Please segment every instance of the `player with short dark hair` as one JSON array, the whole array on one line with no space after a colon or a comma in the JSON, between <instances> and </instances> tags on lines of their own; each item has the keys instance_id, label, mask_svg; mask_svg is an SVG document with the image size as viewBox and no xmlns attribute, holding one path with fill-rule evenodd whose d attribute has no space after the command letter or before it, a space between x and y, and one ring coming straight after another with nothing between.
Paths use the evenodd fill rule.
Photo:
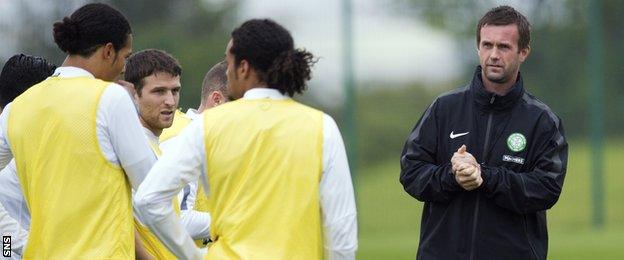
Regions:
<instances>
[{"instance_id":1,"label":"player with short dark hair","mask_svg":"<svg viewBox=\"0 0 624 260\"><path fill-rule=\"evenodd\" d=\"M11 57L5 64L0 75L0 109L4 108L9 103L13 101L18 96L32 86L42 81L52 74L56 68L56 65L51 64L45 58L22 54L18 54Z\"/></svg>"},{"instance_id":2,"label":"player with short dark hair","mask_svg":"<svg viewBox=\"0 0 624 260\"><path fill-rule=\"evenodd\" d=\"M174 113L177 109L181 87L180 78L182 73L182 69L177 60L164 50L148 49L133 54L127 60L123 79L134 86L133 97L138 107L140 120L153 151L157 157L161 156L159 137L165 128L170 127L174 120ZM176 259L169 251L153 234L150 230L139 222L135 221L138 237L146 251L136 253L147 254L156 259ZM179 201L175 198L172 203L179 214Z\"/></svg>"},{"instance_id":3,"label":"player with short dark hair","mask_svg":"<svg viewBox=\"0 0 624 260\"><path fill-rule=\"evenodd\" d=\"M16 173L14 160L12 160L0 173L0 211L5 211L0 213L0 232L3 236L8 235L12 237L12 250L16 253L11 257L19 259L27 238L27 231L30 225L30 216ZM11 57L4 65L0 74L0 110L33 85L42 81L51 75L57 67L43 58L39 57L21 54L18 54Z\"/></svg>"}]
</instances>

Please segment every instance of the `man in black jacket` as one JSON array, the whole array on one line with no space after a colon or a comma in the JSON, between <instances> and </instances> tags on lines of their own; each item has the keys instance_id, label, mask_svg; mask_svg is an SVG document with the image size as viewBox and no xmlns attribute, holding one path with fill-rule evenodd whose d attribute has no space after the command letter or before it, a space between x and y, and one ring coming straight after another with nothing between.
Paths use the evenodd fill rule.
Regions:
<instances>
[{"instance_id":1,"label":"man in black jacket","mask_svg":"<svg viewBox=\"0 0 624 260\"><path fill-rule=\"evenodd\" d=\"M525 91L519 68L530 52L530 25L524 16L511 7L503 6L489 10L478 22L477 40L480 63L469 85L438 97L423 114L407 140L401 158L401 182L406 192L424 203L417 259L546 259L548 243L546 224L546 211L556 203L561 192L566 170L568 147L560 119L543 103Z\"/></svg>"}]
</instances>

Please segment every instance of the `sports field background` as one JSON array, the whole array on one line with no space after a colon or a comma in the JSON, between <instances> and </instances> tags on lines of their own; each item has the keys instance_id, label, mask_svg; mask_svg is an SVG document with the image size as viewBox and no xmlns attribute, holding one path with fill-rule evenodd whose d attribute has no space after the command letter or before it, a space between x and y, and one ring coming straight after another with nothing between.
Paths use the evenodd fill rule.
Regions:
<instances>
[{"instance_id":1,"label":"sports field background","mask_svg":"<svg viewBox=\"0 0 624 260\"><path fill-rule=\"evenodd\" d=\"M606 148L605 169L606 226L602 231L591 229L590 206L590 182L589 147L587 142L574 140L570 144L568 170L562 194L557 204L548 212L549 244L549 259L624 259L624 186L624 174L622 170L624 166L624 140L609 140ZM414 259L418 241L421 209L423 204L414 199L404 192L398 180L399 172L399 156L394 160L389 160L370 168L362 169L361 176L357 178L358 211L359 215L359 244L358 259Z\"/></svg>"},{"instance_id":2,"label":"sports field background","mask_svg":"<svg viewBox=\"0 0 624 260\"><path fill-rule=\"evenodd\" d=\"M244 20L254 17L270 17L283 24L293 33L297 47L307 48L321 58L312 74L313 80L306 94L296 98L304 103L325 111L335 118L345 139L355 138L358 147L348 147L355 156L348 158L354 167L359 223L359 244L358 259L414 259L418 240L422 204L405 193L399 182L399 159L403 142L424 110L436 96L467 83L478 61L475 46L474 28L480 16L495 5L508 4L524 12L532 24L531 53L521 69L526 89L552 108L562 119L570 145L567 175L559 202L548 212L549 244L549 259L624 259L624 186L624 104L624 32L621 27L624 22L624 6L620 0L562 0L554 1L532 0L353 0L353 58L356 95L353 104L348 104L342 95L344 67L341 1L321 0L304 0L288 2L273 0L230 0L146 1L102 0L120 9L130 19L134 34L134 51L150 48L164 49L180 60L183 70L180 106L184 110L198 107L202 78L210 67L221 60L231 31ZM1 37L0 64L14 54L21 52L44 57L57 64L61 64L65 56L51 40L51 24L90 0L0 0L0 33ZM604 173L606 222L602 230L593 229L591 223L592 203L591 199L590 124L592 118L591 106L596 104L603 108ZM352 136L347 130L345 112L353 105L357 132ZM415 73L424 67L443 75L446 81L432 83L431 76ZM386 72L402 70L413 77L406 81L397 80ZM602 98L592 98L596 92L589 86L598 81L602 82ZM597 57L601 58L601 71L589 64ZM454 55L450 60L435 55L441 50ZM598 13L591 15L588 3L596 3ZM370 75L358 74L358 68L372 68ZM442 35L448 45L429 41ZM391 34L370 33L375 28L373 24ZM593 47L603 51L601 56L589 51ZM401 23L391 23L389 17L398 17ZM323 74L323 66L331 71L336 74ZM362 23L375 19L379 24ZM461 67L460 73L451 69ZM386 20L378 18L382 12Z\"/></svg>"}]
</instances>

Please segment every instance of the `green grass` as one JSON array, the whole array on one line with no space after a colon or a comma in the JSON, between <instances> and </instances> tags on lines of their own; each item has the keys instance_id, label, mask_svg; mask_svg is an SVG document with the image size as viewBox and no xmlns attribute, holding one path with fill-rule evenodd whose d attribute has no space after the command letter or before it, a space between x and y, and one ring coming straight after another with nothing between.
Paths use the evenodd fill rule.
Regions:
<instances>
[{"instance_id":1,"label":"green grass","mask_svg":"<svg viewBox=\"0 0 624 260\"><path fill-rule=\"evenodd\" d=\"M615 140L608 143L605 152L605 189L606 225L601 231L593 229L591 223L591 189L590 152L588 144L583 142L571 142L568 164L568 169L563 191L558 203L548 212L549 242L549 259L624 259L624 204L621 199L624 198L624 172L620 169L624 169L624 142ZM359 221L359 242L358 259L414 259L417 246L422 204L405 193L398 181L399 166L398 159L367 168L360 168L362 172L355 180L357 189Z\"/></svg>"}]
</instances>

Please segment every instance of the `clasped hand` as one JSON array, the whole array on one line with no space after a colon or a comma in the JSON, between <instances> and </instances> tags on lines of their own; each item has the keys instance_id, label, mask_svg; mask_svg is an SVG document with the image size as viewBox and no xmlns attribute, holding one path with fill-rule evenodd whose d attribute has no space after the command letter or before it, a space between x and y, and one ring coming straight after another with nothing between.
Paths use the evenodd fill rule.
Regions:
<instances>
[{"instance_id":1,"label":"clasped hand","mask_svg":"<svg viewBox=\"0 0 624 260\"><path fill-rule=\"evenodd\" d=\"M482 184L483 180L481 176L481 170L480 166L472 154L468 153L465 145L462 145L454 154L451 159L452 169L456 180L459 185L466 190L469 191L473 190L477 188Z\"/></svg>"}]
</instances>

